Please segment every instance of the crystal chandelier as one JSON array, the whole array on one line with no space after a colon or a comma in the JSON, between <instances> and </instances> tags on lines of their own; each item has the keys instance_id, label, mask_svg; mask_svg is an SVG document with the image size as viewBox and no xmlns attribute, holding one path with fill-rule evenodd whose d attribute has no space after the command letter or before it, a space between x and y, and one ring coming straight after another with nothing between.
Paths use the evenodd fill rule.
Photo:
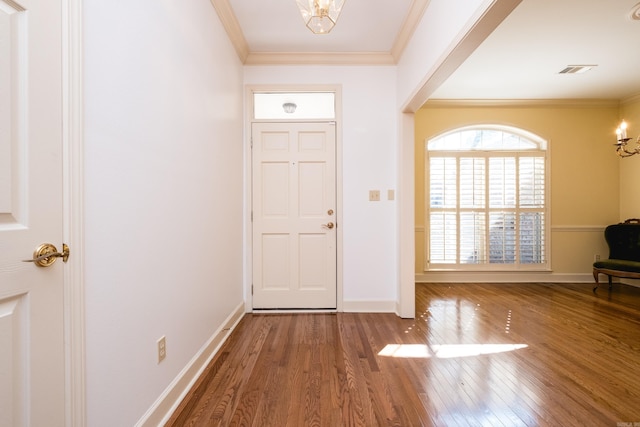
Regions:
<instances>
[{"instance_id":1,"label":"crystal chandelier","mask_svg":"<svg viewBox=\"0 0 640 427\"><path fill-rule=\"evenodd\" d=\"M295 0L298 6L303 19L307 27L315 34L325 34L329 33L336 23L342 8L344 4L345 0Z\"/></svg>"},{"instance_id":2,"label":"crystal chandelier","mask_svg":"<svg viewBox=\"0 0 640 427\"><path fill-rule=\"evenodd\" d=\"M616 152L618 156L623 157L628 157L632 156L636 154L640 154L640 137L639 135L636 141L636 147L632 150L627 148L628 143L633 139L628 137L627 136L627 123L623 120L620 125L616 130Z\"/></svg>"}]
</instances>

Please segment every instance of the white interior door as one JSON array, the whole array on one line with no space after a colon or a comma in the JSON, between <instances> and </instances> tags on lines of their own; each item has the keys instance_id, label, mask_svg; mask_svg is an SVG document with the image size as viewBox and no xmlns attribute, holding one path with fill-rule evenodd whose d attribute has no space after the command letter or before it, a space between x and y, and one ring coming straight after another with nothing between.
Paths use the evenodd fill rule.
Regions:
<instances>
[{"instance_id":1,"label":"white interior door","mask_svg":"<svg viewBox=\"0 0 640 427\"><path fill-rule=\"evenodd\" d=\"M63 326L63 262L59 260L49 267L39 267L23 260L32 258L34 251L41 243L50 242L61 251L62 239L62 41L61 0L0 0L0 426L63 426L65 422L65 394Z\"/></svg>"},{"instance_id":2,"label":"white interior door","mask_svg":"<svg viewBox=\"0 0 640 427\"><path fill-rule=\"evenodd\" d=\"M252 127L252 145L253 273L253 309L336 309L336 265L337 261L336 214L336 134L335 123L254 123Z\"/></svg>"}]
</instances>

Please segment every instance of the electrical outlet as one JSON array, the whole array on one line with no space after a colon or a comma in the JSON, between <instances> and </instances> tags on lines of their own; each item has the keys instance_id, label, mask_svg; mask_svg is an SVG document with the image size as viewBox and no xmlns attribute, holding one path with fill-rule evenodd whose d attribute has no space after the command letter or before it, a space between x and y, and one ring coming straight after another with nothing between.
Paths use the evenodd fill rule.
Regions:
<instances>
[{"instance_id":1,"label":"electrical outlet","mask_svg":"<svg viewBox=\"0 0 640 427\"><path fill-rule=\"evenodd\" d=\"M370 190L369 193L369 200L372 201L380 201L380 191L378 190Z\"/></svg>"},{"instance_id":2,"label":"electrical outlet","mask_svg":"<svg viewBox=\"0 0 640 427\"><path fill-rule=\"evenodd\" d=\"M389 201L393 201L395 198L395 191L393 189L389 189L387 192L387 198Z\"/></svg>"},{"instance_id":3,"label":"electrical outlet","mask_svg":"<svg viewBox=\"0 0 640 427\"><path fill-rule=\"evenodd\" d=\"M594 262L600 261L600 256L599 254L595 254L594 257Z\"/></svg>"},{"instance_id":4,"label":"electrical outlet","mask_svg":"<svg viewBox=\"0 0 640 427\"><path fill-rule=\"evenodd\" d=\"M158 364L164 360L166 356L166 340L165 336L163 336L157 341L158 359Z\"/></svg>"}]
</instances>

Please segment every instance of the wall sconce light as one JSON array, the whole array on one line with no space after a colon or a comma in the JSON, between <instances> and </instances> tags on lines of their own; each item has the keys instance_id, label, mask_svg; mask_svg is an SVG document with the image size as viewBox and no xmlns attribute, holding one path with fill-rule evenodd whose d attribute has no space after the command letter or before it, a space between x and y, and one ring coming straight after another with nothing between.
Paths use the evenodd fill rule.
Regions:
<instances>
[{"instance_id":1,"label":"wall sconce light","mask_svg":"<svg viewBox=\"0 0 640 427\"><path fill-rule=\"evenodd\" d=\"M632 156L636 154L640 154L640 137L639 135L636 141L636 146L632 151L627 148L628 143L633 139L628 137L627 136L627 123L623 120L616 130L616 152L618 156L623 157L628 157Z\"/></svg>"},{"instance_id":2,"label":"wall sconce light","mask_svg":"<svg viewBox=\"0 0 640 427\"><path fill-rule=\"evenodd\" d=\"M344 4L345 0L296 0L299 9L306 26L315 34L325 34L329 33L336 23Z\"/></svg>"},{"instance_id":3,"label":"wall sconce light","mask_svg":"<svg viewBox=\"0 0 640 427\"><path fill-rule=\"evenodd\" d=\"M291 102L286 102L282 104L282 105L284 112L288 114L292 114L295 113L297 106L295 103Z\"/></svg>"}]
</instances>

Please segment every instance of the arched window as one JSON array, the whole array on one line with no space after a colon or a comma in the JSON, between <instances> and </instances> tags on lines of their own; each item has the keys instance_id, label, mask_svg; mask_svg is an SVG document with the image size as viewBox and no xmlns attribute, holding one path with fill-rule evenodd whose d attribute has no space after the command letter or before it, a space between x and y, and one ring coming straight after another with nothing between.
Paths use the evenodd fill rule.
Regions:
<instances>
[{"instance_id":1,"label":"arched window","mask_svg":"<svg viewBox=\"0 0 640 427\"><path fill-rule=\"evenodd\" d=\"M457 129L427 141L426 150L426 223L428 227L426 238L426 269L489 270L548 269L548 225L549 219L546 141L524 130L500 126L477 126Z\"/></svg>"}]
</instances>

